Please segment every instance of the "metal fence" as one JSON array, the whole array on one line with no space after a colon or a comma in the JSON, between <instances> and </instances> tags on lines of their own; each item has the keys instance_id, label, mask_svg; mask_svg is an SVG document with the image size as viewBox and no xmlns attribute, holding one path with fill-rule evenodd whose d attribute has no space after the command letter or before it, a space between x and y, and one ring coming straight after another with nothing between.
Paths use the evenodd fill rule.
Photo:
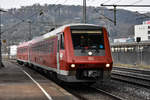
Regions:
<instances>
[{"instance_id":1,"label":"metal fence","mask_svg":"<svg viewBox=\"0 0 150 100\"><path fill-rule=\"evenodd\" d=\"M112 53L112 55L114 63L129 64L139 64L146 65L150 65L150 46L148 45L142 45L138 44L136 45L114 45L111 47Z\"/></svg>"}]
</instances>

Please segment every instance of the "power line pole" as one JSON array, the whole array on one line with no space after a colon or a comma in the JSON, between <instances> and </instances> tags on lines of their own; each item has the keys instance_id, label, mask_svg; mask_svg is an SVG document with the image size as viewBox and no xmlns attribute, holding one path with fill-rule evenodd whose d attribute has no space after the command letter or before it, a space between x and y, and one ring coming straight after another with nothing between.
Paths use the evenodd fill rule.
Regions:
<instances>
[{"instance_id":1,"label":"power line pole","mask_svg":"<svg viewBox=\"0 0 150 100\"><path fill-rule=\"evenodd\" d=\"M114 6L114 24L116 27L116 13L117 9L116 11L116 6Z\"/></svg>"},{"instance_id":2,"label":"power line pole","mask_svg":"<svg viewBox=\"0 0 150 100\"><path fill-rule=\"evenodd\" d=\"M83 0L83 23L86 23L86 0Z\"/></svg>"},{"instance_id":3,"label":"power line pole","mask_svg":"<svg viewBox=\"0 0 150 100\"><path fill-rule=\"evenodd\" d=\"M111 6L115 7L113 6L120 7L150 7L150 5L114 5L116 4L112 5L107 5L101 4L101 6Z\"/></svg>"},{"instance_id":4,"label":"power line pole","mask_svg":"<svg viewBox=\"0 0 150 100\"><path fill-rule=\"evenodd\" d=\"M117 11L116 7L150 7L150 5L107 5L101 4L101 6L105 6L114 7L114 25L116 25L116 11Z\"/></svg>"},{"instance_id":5,"label":"power line pole","mask_svg":"<svg viewBox=\"0 0 150 100\"><path fill-rule=\"evenodd\" d=\"M32 35L31 30L31 21L28 21L29 25L29 31L28 40L31 40L32 38L31 33Z\"/></svg>"},{"instance_id":6,"label":"power line pole","mask_svg":"<svg viewBox=\"0 0 150 100\"><path fill-rule=\"evenodd\" d=\"M0 68L5 66L3 65L2 61L2 57L1 48L2 45L1 40L1 12L7 12L1 9L0 10Z\"/></svg>"}]
</instances>

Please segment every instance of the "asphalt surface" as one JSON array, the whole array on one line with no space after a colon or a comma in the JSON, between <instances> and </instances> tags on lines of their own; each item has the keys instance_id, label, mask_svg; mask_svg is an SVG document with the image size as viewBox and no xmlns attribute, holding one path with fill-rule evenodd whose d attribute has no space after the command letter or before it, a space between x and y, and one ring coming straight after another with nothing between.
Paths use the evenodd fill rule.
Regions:
<instances>
[{"instance_id":1,"label":"asphalt surface","mask_svg":"<svg viewBox=\"0 0 150 100\"><path fill-rule=\"evenodd\" d=\"M78 100L76 97L69 93L65 90L50 80L49 80L42 76L38 73L28 68L20 66L17 66L16 64L6 61L5 61L2 63L6 66L5 67L0 69L0 100Z\"/></svg>"}]
</instances>

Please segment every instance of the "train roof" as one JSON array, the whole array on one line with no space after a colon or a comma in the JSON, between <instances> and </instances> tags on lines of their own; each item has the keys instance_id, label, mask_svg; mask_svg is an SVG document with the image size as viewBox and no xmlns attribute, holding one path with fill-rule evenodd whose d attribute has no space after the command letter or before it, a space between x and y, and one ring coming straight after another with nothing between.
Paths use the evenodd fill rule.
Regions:
<instances>
[{"instance_id":1,"label":"train roof","mask_svg":"<svg viewBox=\"0 0 150 100\"><path fill-rule=\"evenodd\" d=\"M50 32L45 34L44 36L43 34L43 38L47 38L51 36L53 36L63 31L66 27L77 26L90 26L101 27L99 25L91 24L85 24L81 23L78 23L74 24L70 24L64 25Z\"/></svg>"},{"instance_id":2,"label":"train roof","mask_svg":"<svg viewBox=\"0 0 150 100\"><path fill-rule=\"evenodd\" d=\"M54 30L43 35L35 38L31 40L20 45L19 46L19 47L24 46L26 46L30 44L31 43L35 43L43 40L44 39L54 36L57 34L61 33L62 32L63 32L66 27L79 26L87 26L100 27L99 25L91 24L77 23L75 24L67 24L59 27Z\"/></svg>"},{"instance_id":3,"label":"train roof","mask_svg":"<svg viewBox=\"0 0 150 100\"><path fill-rule=\"evenodd\" d=\"M26 42L20 43L17 47L17 48L21 47L25 47L29 45L32 41L31 40Z\"/></svg>"}]
</instances>

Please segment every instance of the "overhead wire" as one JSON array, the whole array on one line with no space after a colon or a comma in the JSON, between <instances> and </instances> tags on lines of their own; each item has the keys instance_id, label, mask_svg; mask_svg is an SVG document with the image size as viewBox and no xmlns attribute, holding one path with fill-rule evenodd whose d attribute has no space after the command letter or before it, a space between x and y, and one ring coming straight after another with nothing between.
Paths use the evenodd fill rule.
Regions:
<instances>
[{"instance_id":1,"label":"overhead wire","mask_svg":"<svg viewBox=\"0 0 150 100\"><path fill-rule=\"evenodd\" d=\"M62 3L64 4L69 0L66 0Z\"/></svg>"},{"instance_id":2,"label":"overhead wire","mask_svg":"<svg viewBox=\"0 0 150 100\"><path fill-rule=\"evenodd\" d=\"M112 0L107 0L102 3L103 4L110 2Z\"/></svg>"},{"instance_id":3,"label":"overhead wire","mask_svg":"<svg viewBox=\"0 0 150 100\"><path fill-rule=\"evenodd\" d=\"M16 17L21 20L21 21L17 23L11 27L10 27L2 32L0 33L3 33L12 29L15 27L16 27L22 23L23 22L24 22L29 19L33 16L35 15L40 11L42 11L42 9L39 10L35 13L30 16L26 17L28 18L23 19L19 17Z\"/></svg>"},{"instance_id":4,"label":"overhead wire","mask_svg":"<svg viewBox=\"0 0 150 100\"><path fill-rule=\"evenodd\" d=\"M144 0L139 0L135 1L135 2L130 5L132 5L142 2Z\"/></svg>"},{"instance_id":5,"label":"overhead wire","mask_svg":"<svg viewBox=\"0 0 150 100\"><path fill-rule=\"evenodd\" d=\"M115 2L113 3L116 4L122 1L123 0L120 0Z\"/></svg>"},{"instance_id":6,"label":"overhead wire","mask_svg":"<svg viewBox=\"0 0 150 100\"><path fill-rule=\"evenodd\" d=\"M69 0L65 0L62 4L63 5ZM57 7L53 10L57 10L59 8L60 10L60 6ZM59 0L57 0L57 1L58 1Z\"/></svg>"},{"instance_id":7,"label":"overhead wire","mask_svg":"<svg viewBox=\"0 0 150 100\"><path fill-rule=\"evenodd\" d=\"M59 1L61 0L56 0L54 4L55 4Z\"/></svg>"},{"instance_id":8,"label":"overhead wire","mask_svg":"<svg viewBox=\"0 0 150 100\"><path fill-rule=\"evenodd\" d=\"M0 33L3 34L5 32L10 30L21 24L23 21L21 21L11 27L7 29Z\"/></svg>"},{"instance_id":9,"label":"overhead wire","mask_svg":"<svg viewBox=\"0 0 150 100\"><path fill-rule=\"evenodd\" d=\"M20 17L15 15L11 12L10 12L13 17L14 15L14 17L23 21L24 19Z\"/></svg>"},{"instance_id":10,"label":"overhead wire","mask_svg":"<svg viewBox=\"0 0 150 100\"><path fill-rule=\"evenodd\" d=\"M62 5L68 1L69 0L64 0L64 2L60 4L62 4ZM61 0L57 0L53 3L55 4Z\"/></svg>"},{"instance_id":11,"label":"overhead wire","mask_svg":"<svg viewBox=\"0 0 150 100\"><path fill-rule=\"evenodd\" d=\"M141 17L137 18L136 19L149 18L150 18L150 16L145 14L142 14L137 11L136 10L136 14L144 16L145 17Z\"/></svg>"}]
</instances>

